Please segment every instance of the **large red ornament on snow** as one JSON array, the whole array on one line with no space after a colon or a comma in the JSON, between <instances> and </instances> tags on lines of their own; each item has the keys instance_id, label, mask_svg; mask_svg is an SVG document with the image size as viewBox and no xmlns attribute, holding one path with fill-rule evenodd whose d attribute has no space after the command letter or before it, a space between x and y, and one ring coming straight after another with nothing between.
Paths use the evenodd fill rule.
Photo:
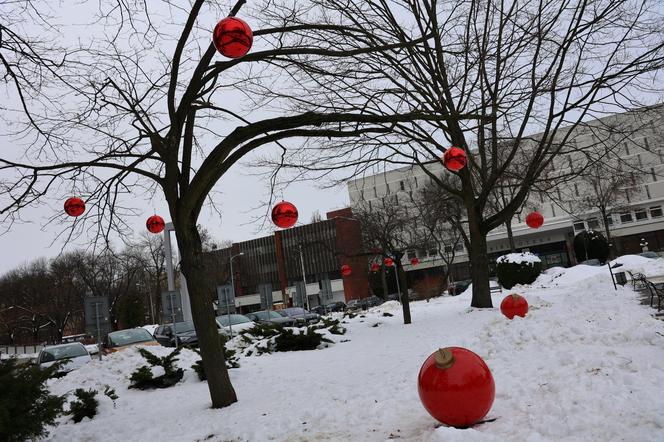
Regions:
<instances>
[{"instance_id":1,"label":"large red ornament on snow","mask_svg":"<svg viewBox=\"0 0 664 442\"><path fill-rule=\"evenodd\" d=\"M386 257L383 262L385 266L389 267L393 266L394 262L392 258Z\"/></svg>"},{"instance_id":2,"label":"large red ornament on snow","mask_svg":"<svg viewBox=\"0 0 664 442\"><path fill-rule=\"evenodd\" d=\"M418 265L420 261L419 260L417 257L412 257L410 261L411 265L416 266L414 265Z\"/></svg>"},{"instance_id":3,"label":"large red ornament on snow","mask_svg":"<svg viewBox=\"0 0 664 442\"><path fill-rule=\"evenodd\" d=\"M274 206L271 213L272 219L275 225L281 228L288 228L293 226L297 222L298 216L298 212L296 207L292 203L285 201L281 201Z\"/></svg>"},{"instance_id":4,"label":"large red ornament on snow","mask_svg":"<svg viewBox=\"0 0 664 442\"><path fill-rule=\"evenodd\" d=\"M157 215L153 215L148 218L146 222L146 227L148 231L152 233L157 234L163 231L165 226L165 223L162 217Z\"/></svg>"},{"instance_id":5,"label":"large red ornament on snow","mask_svg":"<svg viewBox=\"0 0 664 442\"><path fill-rule=\"evenodd\" d=\"M230 58L238 58L247 54L251 47L253 42L253 34L251 29L245 21L235 17L226 17L217 23L213 33L213 41L216 48L223 56Z\"/></svg>"},{"instance_id":6,"label":"large red ornament on snow","mask_svg":"<svg viewBox=\"0 0 664 442\"><path fill-rule=\"evenodd\" d=\"M530 213L526 216L526 224L531 228L538 228L542 226L544 222L544 220L543 216L539 212L535 211Z\"/></svg>"},{"instance_id":7,"label":"large red ornament on snow","mask_svg":"<svg viewBox=\"0 0 664 442\"><path fill-rule=\"evenodd\" d=\"M449 170L453 172L457 172L466 166L467 160L466 152L462 149L457 147L452 147L447 149L444 153L443 158L443 163L445 167Z\"/></svg>"},{"instance_id":8,"label":"large red ornament on snow","mask_svg":"<svg viewBox=\"0 0 664 442\"><path fill-rule=\"evenodd\" d=\"M484 361L476 354L464 348L456 347L448 347L440 349L429 356L421 367L418 378L418 390L421 401L425 408L434 418L447 425L460 428L468 427L478 422L487 414L491 407L495 396L495 384L491 372Z\"/></svg>"},{"instance_id":9,"label":"large red ornament on snow","mask_svg":"<svg viewBox=\"0 0 664 442\"><path fill-rule=\"evenodd\" d=\"M349 276L352 272L352 270L350 266L346 264L345 264L341 266L341 272L342 276Z\"/></svg>"},{"instance_id":10,"label":"large red ornament on snow","mask_svg":"<svg viewBox=\"0 0 664 442\"><path fill-rule=\"evenodd\" d=\"M528 311L528 304L525 298L517 294L511 294L506 296L501 303L500 308L501 312L509 319L511 319L515 316L525 317Z\"/></svg>"},{"instance_id":11,"label":"large red ornament on snow","mask_svg":"<svg viewBox=\"0 0 664 442\"><path fill-rule=\"evenodd\" d=\"M84 201L80 198L76 197L71 197L66 200L64 204L64 209L67 215L74 217L77 217L83 214L85 210L85 205Z\"/></svg>"},{"instance_id":12,"label":"large red ornament on snow","mask_svg":"<svg viewBox=\"0 0 664 442\"><path fill-rule=\"evenodd\" d=\"M380 265L377 263L372 263L370 267L370 268L372 272L376 272L380 270Z\"/></svg>"}]
</instances>

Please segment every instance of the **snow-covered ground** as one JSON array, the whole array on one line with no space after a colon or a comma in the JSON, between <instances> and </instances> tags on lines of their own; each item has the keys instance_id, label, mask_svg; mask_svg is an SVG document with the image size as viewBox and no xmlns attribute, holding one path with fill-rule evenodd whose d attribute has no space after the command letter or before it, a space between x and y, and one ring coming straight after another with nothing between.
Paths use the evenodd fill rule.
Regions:
<instances>
[{"instance_id":1,"label":"snow-covered ground","mask_svg":"<svg viewBox=\"0 0 664 442\"><path fill-rule=\"evenodd\" d=\"M129 349L92 363L50 384L52 391L60 395L79 387L103 390L104 383L114 387L119 397L115 409L111 400L101 394L98 416L77 424L64 417L51 431L50 439L57 441L281 441L354 441L395 439L425 441L606 441L611 440L664 441L664 322L651 317L654 310L639 304L635 293L628 286L615 291L606 267L579 266L569 269L554 268L546 272L530 287L520 287L493 296L494 307L511 291L524 295L531 306L527 316L509 321L496 309L470 309L470 291L458 296L411 303L413 324L403 325L400 306L393 301L348 321L346 335L333 337L338 342L323 350L240 357L241 368L229 371L240 401L226 409L210 410L207 386L189 368L198 356L186 350L180 357L180 366L188 369L182 382L173 388L154 391L127 390L130 373L144 362L135 350ZM488 417L497 419L466 430L443 427L425 412L418 398L416 379L423 360L439 347L463 346L481 355L493 372L497 396ZM632 257L618 260L626 268L644 271L648 274L664 274L664 260L643 260ZM149 347L155 354L166 354L170 349Z\"/></svg>"}]
</instances>

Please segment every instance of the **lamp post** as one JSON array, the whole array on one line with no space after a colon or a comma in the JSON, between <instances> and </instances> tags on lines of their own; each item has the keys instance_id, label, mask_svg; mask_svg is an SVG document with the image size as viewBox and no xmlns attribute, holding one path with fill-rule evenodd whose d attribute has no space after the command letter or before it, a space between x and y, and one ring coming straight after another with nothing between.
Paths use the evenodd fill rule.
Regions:
<instances>
[{"instance_id":1,"label":"lamp post","mask_svg":"<svg viewBox=\"0 0 664 442\"><path fill-rule=\"evenodd\" d=\"M239 256L245 255L243 251L239 253L231 256L230 261L230 267L231 289L233 296L235 296L234 282L233 265L233 259ZM230 336L232 340L233 337L232 325L231 323L229 303L228 296L226 296L226 302L227 316L229 324Z\"/></svg>"},{"instance_id":2,"label":"lamp post","mask_svg":"<svg viewBox=\"0 0 664 442\"><path fill-rule=\"evenodd\" d=\"M309 312L309 302L307 293L307 289L306 274L303 255L302 245L300 243L299 248L300 258L302 271L303 285L303 297L304 295L303 304L303 308L306 303L306 308Z\"/></svg>"}]
</instances>

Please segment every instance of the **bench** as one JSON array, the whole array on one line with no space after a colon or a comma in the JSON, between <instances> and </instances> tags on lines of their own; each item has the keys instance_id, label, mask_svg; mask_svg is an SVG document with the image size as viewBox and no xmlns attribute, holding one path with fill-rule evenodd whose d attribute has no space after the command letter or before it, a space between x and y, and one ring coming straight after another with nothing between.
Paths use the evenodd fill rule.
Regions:
<instances>
[{"instance_id":1,"label":"bench","mask_svg":"<svg viewBox=\"0 0 664 442\"><path fill-rule=\"evenodd\" d=\"M635 272L627 271L630 277L633 289L636 290L638 285L639 289L643 289L648 288L648 286L649 282L644 274Z\"/></svg>"},{"instance_id":2,"label":"bench","mask_svg":"<svg viewBox=\"0 0 664 442\"><path fill-rule=\"evenodd\" d=\"M664 297L664 284L655 284L647 280L647 287L651 295L650 306L653 307L653 302L656 295L658 300L657 311L660 312L662 305L662 300Z\"/></svg>"}]
</instances>

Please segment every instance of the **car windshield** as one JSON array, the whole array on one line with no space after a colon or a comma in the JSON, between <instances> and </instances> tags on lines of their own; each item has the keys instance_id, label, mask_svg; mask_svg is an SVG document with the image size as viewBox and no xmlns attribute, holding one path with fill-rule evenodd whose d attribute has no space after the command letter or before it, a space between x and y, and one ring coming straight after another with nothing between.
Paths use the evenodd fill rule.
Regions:
<instances>
[{"instance_id":1,"label":"car windshield","mask_svg":"<svg viewBox=\"0 0 664 442\"><path fill-rule=\"evenodd\" d=\"M293 308L289 308L282 310L289 316L294 316L303 315L307 312L302 308L296 307L291 307Z\"/></svg>"},{"instance_id":2,"label":"car windshield","mask_svg":"<svg viewBox=\"0 0 664 442\"><path fill-rule=\"evenodd\" d=\"M194 326L193 321L184 321L186 322L181 322L175 323L175 329L177 333L189 332L190 331L195 331L195 327Z\"/></svg>"},{"instance_id":3,"label":"car windshield","mask_svg":"<svg viewBox=\"0 0 664 442\"><path fill-rule=\"evenodd\" d=\"M252 321L244 315L235 314L230 314L230 324L233 325L250 322ZM217 316L217 321L223 326L229 326L229 320L228 315Z\"/></svg>"},{"instance_id":4,"label":"car windshield","mask_svg":"<svg viewBox=\"0 0 664 442\"><path fill-rule=\"evenodd\" d=\"M42 351L42 355L40 359L41 362L48 362L84 356L88 355L87 351L83 345L75 344L77 345L70 345L46 348Z\"/></svg>"},{"instance_id":5,"label":"car windshield","mask_svg":"<svg viewBox=\"0 0 664 442\"><path fill-rule=\"evenodd\" d=\"M153 339L152 335L146 330L141 328L135 329L130 329L109 333L108 338L109 345L113 347L116 346L122 346L137 343L143 342L152 341Z\"/></svg>"}]
</instances>

